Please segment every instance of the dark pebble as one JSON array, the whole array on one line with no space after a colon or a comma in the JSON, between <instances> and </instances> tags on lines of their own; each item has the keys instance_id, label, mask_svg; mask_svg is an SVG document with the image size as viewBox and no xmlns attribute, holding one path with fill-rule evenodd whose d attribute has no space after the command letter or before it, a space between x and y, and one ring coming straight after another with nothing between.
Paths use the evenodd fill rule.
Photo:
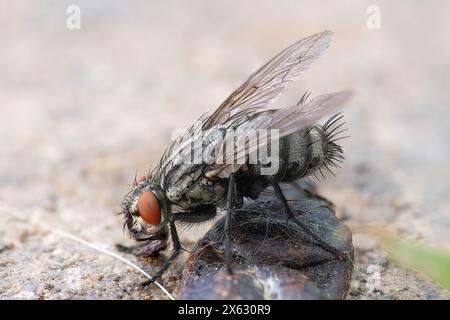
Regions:
<instances>
[{"instance_id":1,"label":"dark pebble","mask_svg":"<svg viewBox=\"0 0 450 320\"><path fill-rule=\"evenodd\" d=\"M254 201L246 202L243 208L237 210L233 216L233 231L232 235L233 251L232 275L227 274L224 269L223 254L223 238L224 218L217 221L204 237L198 241L189 258L183 271L179 298L184 299L345 299L349 288L353 266L353 251L352 236L348 227L335 216L332 204L324 198L307 193L292 190L285 193L288 199L297 199L290 204L297 218L302 219L318 235L329 244L341 250L347 258L338 260L334 255L324 250L308 238L297 225L292 222L287 223L286 217L278 200L271 194L267 194Z\"/></svg>"}]
</instances>

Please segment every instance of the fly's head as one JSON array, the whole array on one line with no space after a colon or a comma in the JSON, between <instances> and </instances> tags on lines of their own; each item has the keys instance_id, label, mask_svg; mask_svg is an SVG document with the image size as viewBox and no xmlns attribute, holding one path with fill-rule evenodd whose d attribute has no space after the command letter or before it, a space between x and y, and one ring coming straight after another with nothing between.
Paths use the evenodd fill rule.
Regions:
<instances>
[{"instance_id":1,"label":"fly's head","mask_svg":"<svg viewBox=\"0 0 450 320\"><path fill-rule=\"evenodd\" d=\"M165 193L157 182L150 177L142 177L135 181L133 188L125 197L122 203L122 213L124 217L124 229L126 228L129 234L134 240L147 243L146 254L150 256L157 255L159 251L165 249L167 245L168 231L168 225L171 216L170 205L166 197Z\"/></svg>"}]
</instances>

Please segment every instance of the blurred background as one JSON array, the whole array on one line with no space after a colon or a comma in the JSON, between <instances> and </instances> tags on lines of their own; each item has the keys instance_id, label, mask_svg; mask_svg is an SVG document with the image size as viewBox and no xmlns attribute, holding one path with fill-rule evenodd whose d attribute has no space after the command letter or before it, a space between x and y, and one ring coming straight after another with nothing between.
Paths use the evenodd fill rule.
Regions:
<instances>
[{"instance_id":1,"label":"blurred background","mask_svg":"<svg viewBox=\"0 0 450 320\"><path fill-rule=\"evenodd\" d=\"M401 268L387 260L376 239L356 231L362 226L381 226L399 238L420 239L432 245L449 248L450 206L450 174L449 170L450 104L450 1L394 1L182 1L12 1L0 0L0 265L0 298L33 299L69 298L136 298L153 299L166 298L157 287L143 292L138 285L144 278L122 263L10 216L13 207L34 221L44 222L110 249L118 242L125 242L121 218L116 215L124 194L128 192L135 173L144 174L158 161L174 129L187 127L206 111L212 111L259 66L294 41L325 29L335 31L332 44L324 56L278 101L277 106L294 103L308 89L313 95L352 88L357 94L344 111L351 138L343 141L346 157L344 167L318 185L319 193L335 203L340 217L354 230L356 261L349 299L419 299L448 298L448 294L423 275ZM176 291L178 273L184 264L181 259L161 281L169 290ZM71 14L66 11L71 4L80 8L81 28L69 29L67 24ZM158 267L159 261L139 262L151 273ZM193 243L201 234L183 234L184 243Z\"/></svg>"}]
</instances>

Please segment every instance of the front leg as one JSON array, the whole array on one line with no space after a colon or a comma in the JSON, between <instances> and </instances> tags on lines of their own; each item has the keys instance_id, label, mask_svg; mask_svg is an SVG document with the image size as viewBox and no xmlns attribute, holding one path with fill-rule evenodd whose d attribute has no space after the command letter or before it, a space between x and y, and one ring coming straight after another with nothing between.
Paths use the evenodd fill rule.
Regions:
<instances>
[{"instance_id":1,"label":"front leg","mask_svg":"<svg viewBox=\"0 0 450 320\"><path fill-rule=\"evenodd\" d=\"M174 248L166 262L163 265L158 271L155 275L153 275L151 279L141 284L144 286L144 287L153 283L167 270L173 261L177 258L180 253L182 248L176 228L174 221L174 219L173 218L170 222L170 229L172 241Z\"/></svg>"},{"instance_id":2,"label":"front leg","mask_svg":"<svg viewBox=\"0 0 450 320\"><path fill-rule=\"evenodd\" d=\"M167 237L153 237L147 240L141 240L139 244L128 246L130 245L117 244L115 245L117 250L123 253L132 254L138 257L148 258L153 257L158 257L160 252L167 248Z\"/></svg>"},{"instance_id":3,"label":"front leg","mask_svg":"<svg viewBox=\"0 0 450 320\"><path fill-rule=\"evenodd\" d=\"M186 223L197 223L209 220L216 216L216 210L213 206L213 208L204 208L203 210L183 212L173 214L172 218L170 222L170 231L174 249L167 260L158 272L149 280L141 285L146 286L152 283L164 273L168 269L170 265L176 258L180 253L181 250L184 250L181 245L177 231L175 223L177 222Z\"/></svg>"}]
</instances>

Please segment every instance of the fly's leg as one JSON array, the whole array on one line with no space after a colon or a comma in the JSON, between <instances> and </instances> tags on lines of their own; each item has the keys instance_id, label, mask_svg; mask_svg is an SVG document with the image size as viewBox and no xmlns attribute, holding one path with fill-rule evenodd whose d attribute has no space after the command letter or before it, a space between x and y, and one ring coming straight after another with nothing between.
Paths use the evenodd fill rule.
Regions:
<instances>
[{"instance_id":1,"label":"fly's leg","mask_svg":"<svg viewBox=\"0 0 450 320\"><path fill-rule=\"evenodd\" d=\"M143 242L136 245L129 246L121 244L116 244L115 246L118 251L124 253L128 254L132 254L138 257L142 257L146 258L153 257L158 257L160 251L163 251L167 246L166 241L163 237L162 239L154 239L150 241Z\"/></svg>"},{"instance_id":2,"label":"fly's leg","mask_svg":"<svg viewBox=\"0 0 450 320\"><path fill-rule=\"evenodd\" d=\"M327 199L319 195L315 190L314 186L311 188L300 186L302 185L298 182L300 181L295 181L290 183L290 185L296 190L302 193L304 193L310 196L316 197L317 198L327 203L330 207L334 207L335 206L334 203Z\"/></svg>"},{"instance_id":3,"label":"fly's leg","mask_svg":"<svg viewBox=\"0 0 450 320\"><path fill-rule=\"evenodd\" d=\"M235 180L234 174L231 174L229 178L229 182L227 196L227 210L225 220L224 255L224 262L226 270L228 274L232 274L231 262L232 262L231 250L231 246L232 218L233 204L234 198L233 196L236 189Z\"/></svg>"},{"instance_id":4,"label":"fly's leg","mask_svg":"<svg viewBox=\"0 0 450 320\"><path fill-rule=\"evenodd\" d=\"M127 254L132 254L138 256L138 255L137 251L139 250L141 246L134 245L132 246L124 245L119 243L114 245L119 252Z\"/></svg>"},{"instance_id":5,"label":"fly's leg","mask_svg":"<svg viewBox=\"0 0 450 320\"><path fill-rule=\"evenodd\" d=\"M141 284L145 287L153 283L168 269L171 264L178 256L179 255L182 248L176 228L173 220L171 220L170 223L170 229L172 241L174 248L166 262L163 265L151 278L151 279Z\"/></svg>"},{"instance_id":6,"label":"fly's leg","mask_svg":"<svg viewBox=\"0 0 450 320\"><path fill-rule=\"evenodd\" d=\"M300 220L296 218L289 206L288 202L283 193L280 187L273 177L270 177L269 180L273 188L276 195L280 200L287 215L288 221L291 220L296 224L309 236L317 243L320 247L336 256L340 260L345 259L345 254L341 251L331 246L313 232L310 227Z\"/></svg>"}]
</instances>

